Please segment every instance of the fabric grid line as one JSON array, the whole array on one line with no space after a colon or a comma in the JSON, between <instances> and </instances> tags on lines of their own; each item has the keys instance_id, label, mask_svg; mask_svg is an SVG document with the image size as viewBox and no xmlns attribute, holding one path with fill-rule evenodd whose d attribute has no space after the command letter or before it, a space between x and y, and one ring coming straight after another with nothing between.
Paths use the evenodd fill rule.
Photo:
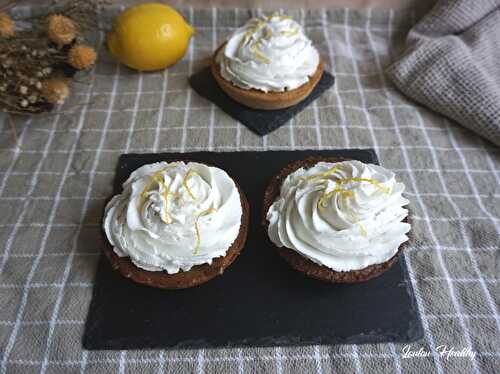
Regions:
<instances>
[{"instance_id":1,"label":"fabric grid line","mask_svg":"<svg viewBox=\"0 0 500 374\"><path fill-rule=\"evenodd\" d=\"M15 118L20 144L14 144L6 118L0 113L0 237L3 243L0 253L0 373L29 372L60 373L126 372L269 373L388 372L490 373L500 366L500 289L499 285L500 175L500 150L467 130L406 99L389 82L384 71L403 42L414 18L413 10L347 9L294 10L286 12L300 22L319 50L328 71L336 77L336 85L283 127L261 138L191 90L186 79L206 64L214 49L251 16L264 13L259 9L185 9L182 14L197 30L185 58L164 73L135 73L102 54L89 86L76 86L69 102L54 115L26 119ZM411 350L429 352L421 357L405 357L405 345L396 343L357 345L187 350L111 351L83 351L81 337L92 290L94 273L99 256L100 223L103 206L111 191L117 158L124 152L216 151L328 149L351 148L375 148L382 165L395 171L407 187L406 196L411 200L413 239L404 255L425 331L424 341L411 344ZM468 348L477 353L473 358L441 356L441 347ZM121 8L107 7L100 10L101 24L106 26ZM36 14L37 9L19 8L18 12Z\"/></svg>"}]
</instances>

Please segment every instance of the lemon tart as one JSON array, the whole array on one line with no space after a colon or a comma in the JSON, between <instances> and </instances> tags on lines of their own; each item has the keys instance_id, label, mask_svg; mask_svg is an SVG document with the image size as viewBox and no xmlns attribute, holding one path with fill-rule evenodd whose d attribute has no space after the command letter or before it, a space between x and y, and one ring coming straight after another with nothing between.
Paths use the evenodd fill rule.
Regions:
<instances>
[{"instance_id":1,"label":"lemon tart","mask_svg":"<svg viewBox=\"0 0 500 374\"><path fill-rule=\"evenodd\" d=\"M270 110L280 109L292 106L303 100L309 95L321 78L323 71L323 65L318 52L299 24L288 16L276 14L266 17L260 17L251 19L243 26L235 31L231 37L216 50L212 58L212 74L223 91L236 101L244 105L255 109Z\"/></svg>"},{"instance_id":2,"label":"lemon tart","mask_svg":"<svg viewBox=\"0 0 500 374\"><path fill-rule=\"evenodd\" d=\"M312 157L290 164L271 180L264 197L263 224L267 229L270 240L276 247L279 253L293 268L310 277L334 283L353 283L365 281L380 275L390 268L408 242L411 227L408 221L408 210L403 207L410 203L403 195L405 185L397 180L394 173L378 165L367 164L354 160L330 158Z\"/></svg>"},{"instance_id":3,"label":"lemon tart","mask_svg":"<svg viewBox=\"0 0 500 374\"><path fill-rule=\"evenodd\" d=\"M177 289L196 286L222 274L225 269L236 259L244 245L248 229L249 213L249 206L245 196L239 187L224 170L200 163L180 161L176 162L161 162L145 165L134 171L123 185L123 192L113 197L108 203L105 209L103 227L108 242L104 247L104 252L114 268L124 276L140 283L159 288Z\"/></svg>"}]
</instances>

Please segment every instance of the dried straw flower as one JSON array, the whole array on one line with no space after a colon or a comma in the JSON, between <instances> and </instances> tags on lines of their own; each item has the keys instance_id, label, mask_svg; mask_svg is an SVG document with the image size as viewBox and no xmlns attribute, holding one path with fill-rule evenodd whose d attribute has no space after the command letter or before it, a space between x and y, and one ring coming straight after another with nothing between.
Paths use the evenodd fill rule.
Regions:
<instances>
[{"instance_id":1,"label":"dried straw flower","mask_svg":"<svg viewBox=\"0 0 500 374\"><path fill-rule=\"evenodd\" d=\"M14 36L15 34L15 24L9 16L9 15L4 12L0 12L0 37L3 38L9 38Z\"/></svg>"},{"instance_id":2,"label":"dried straw flower","mask_svg":"<svg viewBox=\"0 0 500 374\"><path fill-rule=\"evenodd\" d=\"M96 51L92 47L85 45L76 45L71 48L69 52L68 59L70 65L79 70L83 70L88 69L95 63L97 56Z\"/></svg>"},{"instance_id":3,"label":"dried straw flower","mask_svg":"<svg viewBox=\"0 0 500 374\"><path fill-rule=\"evenodd\" d=\"M71 93L71 83L76 69L68 67L70 63L70 51L75 44L87 45L86 37L97 29L97 10L103 0L50 0L47 9L35 17L19 15L14 22L0 0L0 112L39 114L54 110L56 105L65 102ZM94 64L97 56L88 50L80 51L76 48L71 59L73 65L83 68ZM8 4L20 2L20 0L8 0L3 2ZM18 20L24 24L21 29L16 28Z\"/></svg>"},{"instance_id":4,"label":"dried straw flower","mask_svg":"<svg viewBox=\"0 0 500 374\"><path fill-rule=\"evenodd\" d=\"M75 24L71 19L67 17L62 15L55 14L48 17L48 24L47 35L50 40L60 46L66 45L70 43L76 38L77 28Z\"/></svg>"},{"instance_id":5,"label":"dried straw flower","mask_svg":"<svg viewBox=\"0 0 500 374\"><path fill-rule=\"evenodd\" d=\"M70 90L68 85L65 79L49 79L42 82L42 97L48 102L52 104L63 104L66 99L70 94Z\"/></svg>"}]
</instances>

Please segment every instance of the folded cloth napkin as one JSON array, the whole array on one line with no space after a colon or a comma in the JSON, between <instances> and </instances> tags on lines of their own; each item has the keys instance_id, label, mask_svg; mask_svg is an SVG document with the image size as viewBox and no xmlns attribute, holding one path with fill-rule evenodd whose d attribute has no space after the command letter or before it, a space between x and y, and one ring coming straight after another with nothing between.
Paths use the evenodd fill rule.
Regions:
<instances>
[{"instance_id":1,"label":"folded cloth napkin","mask_svg":"<svg viewBox=\"0 0 500 374\"><path fill-rule=\"evenodd\" d=\"M500 147L500 0L439 0L436 4L409 32L404 51L387 70L388 76L401 91L414 100L454 120L463 126L479 134Z\"/></svg>"}]
</instances>

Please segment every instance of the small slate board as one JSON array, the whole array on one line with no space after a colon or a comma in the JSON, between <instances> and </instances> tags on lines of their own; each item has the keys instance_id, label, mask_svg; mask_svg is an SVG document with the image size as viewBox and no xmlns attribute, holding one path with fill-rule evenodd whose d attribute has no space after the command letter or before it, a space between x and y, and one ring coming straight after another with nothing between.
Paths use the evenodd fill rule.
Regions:
<instances>
[{"instance_id":1,"label":"small slate board","mask_svg":"<svg viewBox=\"0 0 500 374\"><path fill-rule=\"evenodd\" d=\"M267 134L279 128L319 97L322 93L334 84L334 77L329 73L324 71L322 77L308 97L294 106L288 108L268 111L264 110L253 109L238 103L226 94L219 86L212 75L210 67L206 67L188 79L192 87L196 92L214 103L227 113L254 132L262 136Z\"/></svg>"},{"instance_id":2,"label":"small slate board","mask_svg":"<svg viewBox=\"0 0 500 374\"><path fill-rule=\"evenodd\" d=\"M241 186L248 198L251 208L251 219L246 246L233 264L220 276L198 287L182 290L161 290L137 284L123 277L112 269L105 257L101 255L83 338L83 346L87 349L118 349L173 348L294 345L347 343L408 342L422 338L422 329L404 259L400 258L389 271L377 278L361 284L330 284L308 278L293 270L280 258L260 223L262 198L266 186L271 177L290 162L312 155L348 157L371 163L377 163L376 153L371 150L334 150L330 151L283 151L225 153L203 152L196 153L128 154L121 156L115 181L115 193L121 192L121 185L133 170L147 163L182 159L209 163L225 169Z\"/></svg>"}]
</instances>

